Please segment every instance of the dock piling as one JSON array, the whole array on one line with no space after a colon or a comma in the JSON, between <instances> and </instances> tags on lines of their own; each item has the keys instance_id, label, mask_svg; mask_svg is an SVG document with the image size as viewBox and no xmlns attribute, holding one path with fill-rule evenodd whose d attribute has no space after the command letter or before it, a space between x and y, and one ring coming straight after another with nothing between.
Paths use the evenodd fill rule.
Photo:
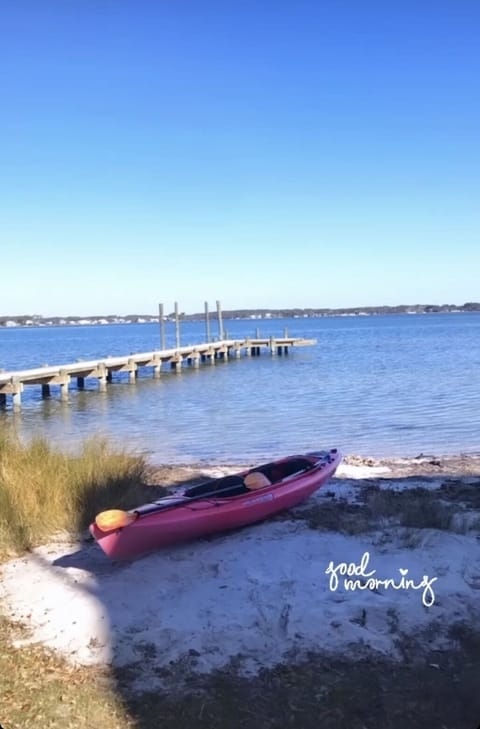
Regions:
<instances>
[{"instance_id":1,"label":"dock piling","mask_svg":"<svg viewBox=\"0 0 480 729\"><path fill-rule=\"evenodd\" d=\"M224 338L223 323L221 307L221 304L219 300L216 301L217 313L218 322L219 334L219 338L221 342Z\"/></svg>"},{"instance_id":2,"label":"dock piling","mask_svg":"<svg viewBox=\"0 0 480 729\"><path fill-rule=\"evenodd\" d=\"M99 363L98 368L97 374L99 387L99 392L105 392L107 389L107 369L104 363Z\"/></svg>"},{"instance_id":3,"label":"dock piling","mask_svg":"<svg viewBox=\"0 0 480 729\"><path fill-rule=\"evenodd\" d=\"M21 395L23 388L23 384L16 378L12 378L12 401L14 410L21 410Z\"/></svg>"},{"instance_id":4,"label":"dock piling","mask_svg":"<svg viewBox=\"0 0 480 729\"><path fill-rule=\"evenodd\" d=\"M175 320L176 342L176 347L180 349L180 332L179 317L179 313L178 302L174 302Z\"/></svg>"},{"instance_id":5,"label":"dock piling","mask_svg":"<svg viewBox=\"0 0 480 729\"><path fill-rule=\"evenodd\" d=\"M134 360L135 359L130 358L127 363L128 374L129 382L130 384L134 384L136 382L137 374L137 366ZM108 380L108 375L107 377L107 382Z\"/></svg>"},{"instance_id":6,"label":"dock piling","mask_svg":"<svg viewBox=\"0 0 480 729\"><path fill-rule=\"evenodd\" d=\"M208 303L206 300L204 304L205 308L205 316L206 338L206 342L210 344L211 338L210 327L209 312L209 308Z\"/></svg>"},{"instance_id":7,"label":"dock piling","mask_svg":"<svg viewBox=\"0 0 480 729\"><path fill-rule=\"evenodd\" d=\"M165 339L165 326L164 311L164 307L163 303L159 303L159 313L160 335L160 346L162 350L166 348Z\"/></svg>"},{"instance_id":8,"label":"dock piling","mask_svg":"<svg viewBox=\"0 0 480 729\"><path fill-rule=\"evenodd\" d=\"M155 379L156 379L160 378L161 374L161 361L160 356L156 353L155 353L152 358L153 371L153 375Z\"/></svg>"},{"instance_id":9,"label":"dock piling","mask_svg":"<svg viewBox=\"0 0 480 729\"><path fill-rule=\"evenodd\" d=\"M70 377L68 373L63 369L61 369L59 374L60 394L61 400L68 400L68 390L70 381Z\"/></svg>"}]
</instances>

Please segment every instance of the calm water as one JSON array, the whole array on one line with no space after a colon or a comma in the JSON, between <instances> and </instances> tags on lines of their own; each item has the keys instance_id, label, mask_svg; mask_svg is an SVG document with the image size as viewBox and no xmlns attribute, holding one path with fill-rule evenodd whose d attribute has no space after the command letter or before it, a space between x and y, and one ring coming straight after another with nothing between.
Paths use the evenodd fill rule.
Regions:
<instances>
[{"instance_id":1,"label":"calm water","mask_svg":"<svg viewBox=\"0 0 480 729\"><path fill-rule=\"evenodd\" d=\"M82 437L91 433L108 435L112 440L150 454L153 462L247 462L334 445L349 453L378 456L480 452L480 314L445 314L420 316L402 315L224 322L230 337L254 336L258 326L262 336L282 335L286 326L290 335L318 338L317 346L290 350L289 357L272 357L265 352L261 357L200 366L200 370L186 369L179 375L165 371L159 381L152 378L150 369L141 373L136 385L129 385L125 376L116 374L106 393L99 393L93 380L84 392L77 391L73 380L69 404L61 403L53 386L50 400L41 401L40 387L25 388L22 413L2 412L0 419L14 424L22 438L41 432L61 443L75 444ZM0 330L0 368L17 369L159 348L158 324L123 325ZM203 322L182 324L181 345L205 340ZM167 346L174 346L174 327L167 324ZM217 334L212 320L212 335Z\"/></svg>"}]
</instances>

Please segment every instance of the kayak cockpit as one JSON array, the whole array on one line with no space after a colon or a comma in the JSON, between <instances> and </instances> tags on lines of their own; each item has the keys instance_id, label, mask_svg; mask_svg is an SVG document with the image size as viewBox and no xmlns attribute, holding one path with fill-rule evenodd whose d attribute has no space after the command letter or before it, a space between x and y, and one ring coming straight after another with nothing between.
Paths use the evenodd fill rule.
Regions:
<instances>
[{"instance_id":1,"label":"kayak cockpit","mask_svg":"<svg viewBox=\"0 0 480 729\"><path fill-rule=\"evenodd\" d=\"M261 474L266 478L265 485L274 485L292 476L298 476L314 467L317 464L306 458L298 457L292 457L292 458L266 464L247 471L241 475L232 475L210 480L204 483L189 489L184 492L184 497L201 497L204 493L214 497L218 490L218 498L236 496L250 492L251 488L247 487L245 480L251 474Z\"/></svg>"}]
</instances>

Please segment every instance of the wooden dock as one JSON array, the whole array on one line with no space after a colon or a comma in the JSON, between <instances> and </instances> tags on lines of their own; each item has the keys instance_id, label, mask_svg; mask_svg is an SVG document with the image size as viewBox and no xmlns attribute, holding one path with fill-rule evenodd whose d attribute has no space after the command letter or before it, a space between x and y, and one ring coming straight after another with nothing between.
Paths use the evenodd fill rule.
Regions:
<instances>
[{"instance_id":1,"label":"wooden dock","mask_svg":"<svg viewBox=\"0 0 480 729\"><path fill-rule=\"evenodd\" d=\"M77 390L83 389L86 378L96 378L100 391L105 391L115 372L128 372L129 383L136 383L139 366L152 368L154 377L160 377L164 365L179 373L184 366L200 367L200 363L214 364L218 359L241 358L242 352L246 356L258 356L264 347L273 355L288 354L289 348L316 344L316 340L286 337L278 338L268 338L248 338L243 340L223 339L219 341L184 346L122 356L111 356L89 361L78 361L68 364L41 367L19 371L0 372L0 407L7 407L7 396L11 396L13 410L21 409L21 399L25 386L41 385L43 397L49 397L51 386L59 386L61 400L68 400L69 388L72 379L76 379Z\"/></svg>"}]
</instances>

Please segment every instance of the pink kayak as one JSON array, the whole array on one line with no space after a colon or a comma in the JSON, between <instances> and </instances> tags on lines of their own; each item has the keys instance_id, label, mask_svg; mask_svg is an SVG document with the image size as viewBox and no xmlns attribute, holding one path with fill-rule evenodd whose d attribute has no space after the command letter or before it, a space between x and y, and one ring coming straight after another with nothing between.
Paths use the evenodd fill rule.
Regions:
<instances>
[{"instance_id":1,"label":"pink kayak","mask_svg":"<svg viewBox=\"0 0 480 729\"><path fill-rule=\"evenodd\" d=\"M143 505L129 512L113 510L99 514L89 531L106 554L113 559L130 559L144 553L180 542L248 525L265 519L302 502L318 489L333 475L341 460L341 454L335 449L292 456L234 475L210 480L204 483L153 503Z\"/></svg>"}]
</instances>

